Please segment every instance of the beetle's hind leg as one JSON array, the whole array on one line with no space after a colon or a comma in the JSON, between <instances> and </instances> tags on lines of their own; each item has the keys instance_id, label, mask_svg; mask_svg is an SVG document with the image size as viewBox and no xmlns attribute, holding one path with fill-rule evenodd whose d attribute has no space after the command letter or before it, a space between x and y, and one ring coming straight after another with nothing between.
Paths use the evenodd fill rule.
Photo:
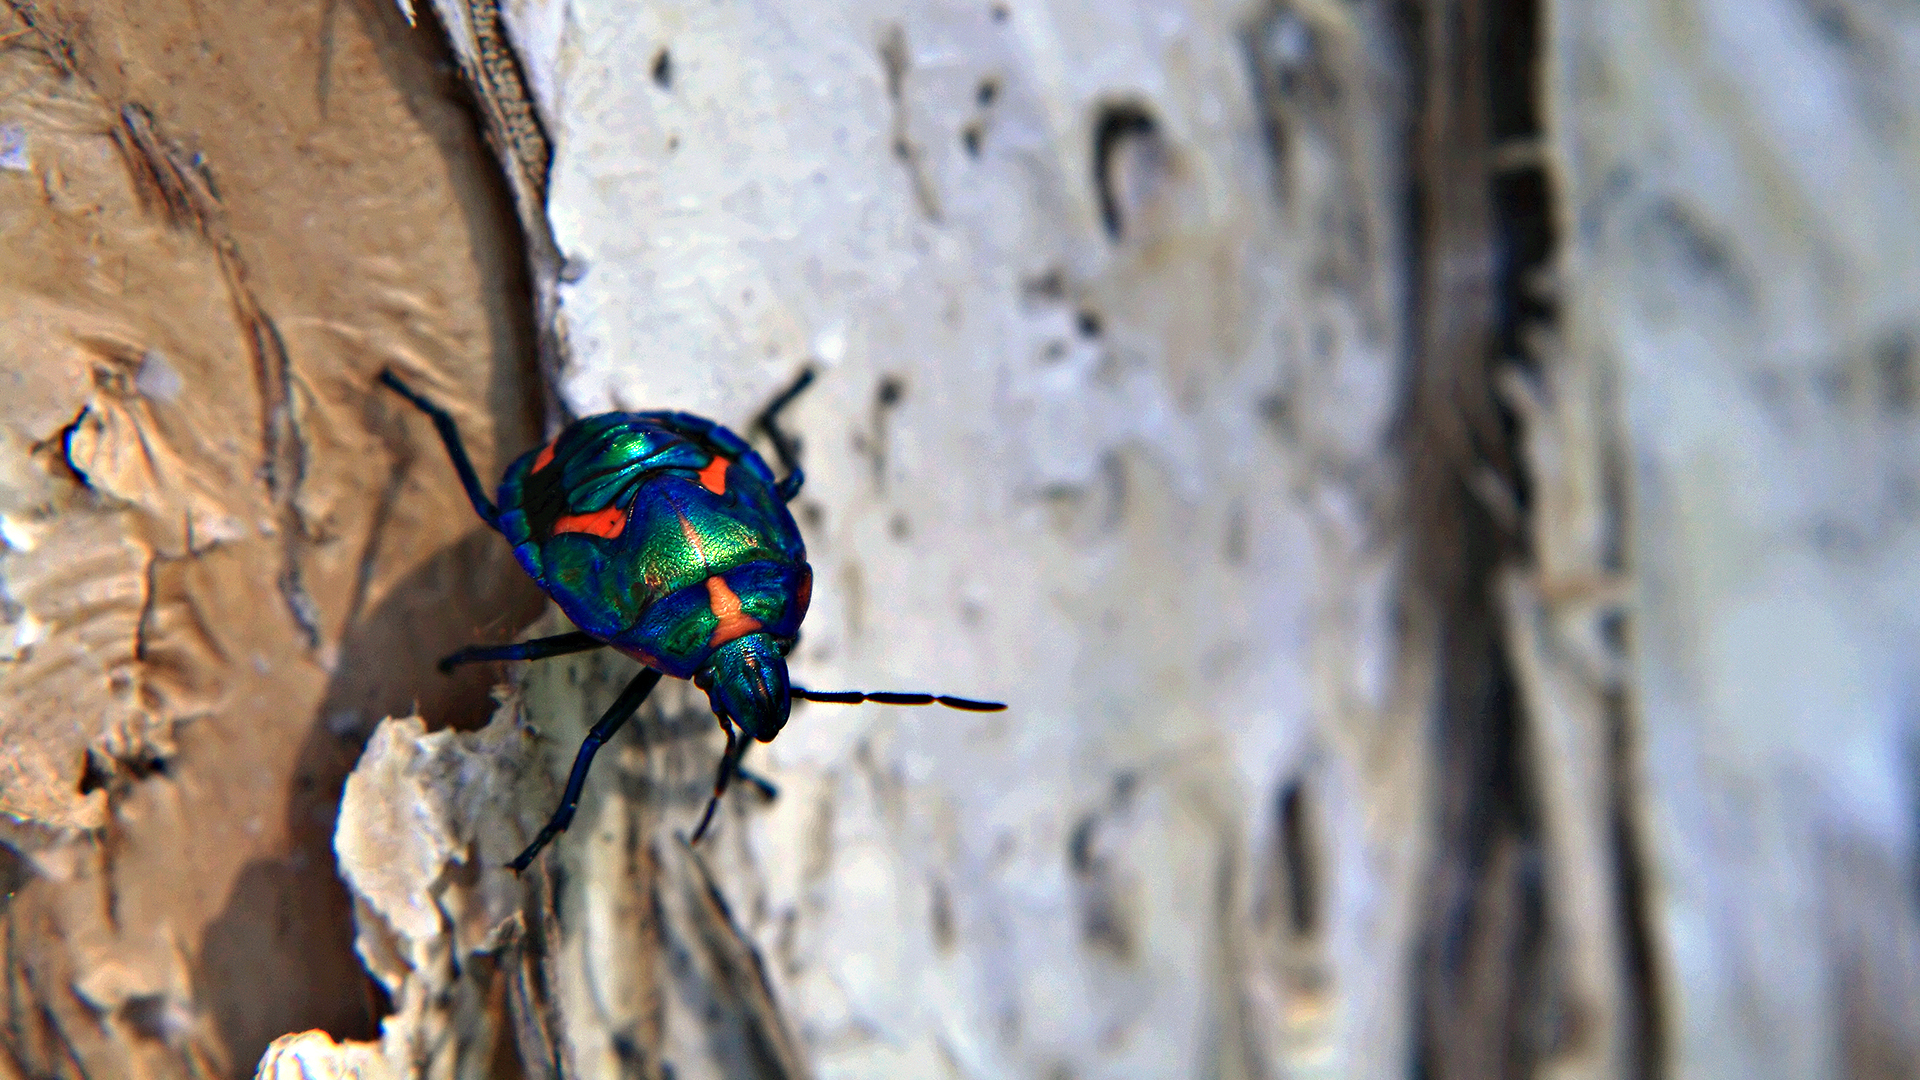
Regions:
<instances>
[{"instance_id":1,"label":"beetle's hind leg","mask_svg":"<svg viewBox=\"0 0 1920 1080\"><path fill-rule=\"evenodd\" d=\"M802 392L811 384L816 374L814 368L807 366L790 386L774 399L756 420L755 427L765 432L774 446L775 453L787 475L777 483L776 492L784 504L796 496L804 482L804 474L798 462L799 442L779 426L778 415Z\"/></svg>"},{"instance_id":2,"label":"beetle's hind leg","mask_svg":"<svg viewBox=\"0 0 1920 1080\"><path fill-rule=\"evenodd\" d=\"M429 399L414 390L389 370L383 370L379 378L380 382L397 393L430 418L440 436L473 508L486 524L498 530L498 512L484 490L467 454L456 424L450 414Z\"/></svg>"},{"instance_id":3,"label":"beetle's hind leg","mask_svg":"<svg viewBox=\"0 0 1920 1080\"><path fill-rule=\"evenodd\" d=\"M439 660L437 666L443 674L462 664L491 661L520 660L536 660L606 647L607 643L579 630L575 632L503 645L476 645L463 648Z\"/></svg>"}]
</instances>

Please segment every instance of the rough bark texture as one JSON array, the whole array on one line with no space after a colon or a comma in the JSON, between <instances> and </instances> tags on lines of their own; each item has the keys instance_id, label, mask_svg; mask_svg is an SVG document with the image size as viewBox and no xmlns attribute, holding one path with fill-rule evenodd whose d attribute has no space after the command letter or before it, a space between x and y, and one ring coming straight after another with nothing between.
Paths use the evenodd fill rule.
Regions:
<instances>
[{"instance_id":1,"label":"rough bark texture","mask_svg":"<svg viewBox=\"0 0 1920 1080\"><path fill-rule=\"evenodd\" d=\"M1920 788L1916 788L1920 601L1920 419L1916 419L1916 319L1920 319L1920 15L1904 7L1846 2L1568 6L1553 31L1549 87L1566 193L1562 221L1568 391L1592 402L1621 511L1625 660L1617 684L1632 724L1634 823L1645 837L1648 871L1642 882L1668 1068L1675 1075L1896 1077L1920 1070Z\"/></svg>"},{"instance_id":2,"label":"rough bark texture","mask_svg":"<svg viewBox=\"0 0 1920 1080\"><path fill-rule=\"evenodd\" d=\"M429 434L371 388L382 364L408 369L456 406L488 468L536 436L524 263L510 208L442 46L383 3L225 6L13 2L0 16L0 369L6 382L0 473L0 826L6 845L0 1075L106 1077L246 1074L270 1040L295 1027L369 1036L383 1007L354 954L350 901L335 872L331 838L340 785L374 723L416 702L439 723L485 719L488 673L440 680L430 660L468 636L512 633L539 609L503 551L485 539L439 471Z\"/></svg>"},{"instance_id":3,"label":"rough bark texture","mask_svg":"<svg viewBox=\"0 0 1920 1080\"><path fill-rule=\"evenodd\" d=\"M1 209L0 352L15 383L0 485L8 654L0 674L8 977L0 1075L241 1074L274 1032L263 1076L1797 1078L1911 1077L1920 1058L1920 789L1915 788L1920 402L1920 18L1868 3L1473 0L882 4L435 0L402 14L378 5L117 8L12 2L21 33L0 30ZM405 368L455 408L486 473L537 440L531 417L670 406L745 425L804 363L821 375L791 411L809 480L795 507L819 582L793 671L808 687L932 689L1009 700L1004 715L809 705L750 763L779 793L736 787L702 848L686 846L721 745L702 694L670 681L602 754L573 829L522 879L498 869L545 820L579 741L634 668L597 653L515 667L481 731L486 671L448 687L423 662L456 642L514 634L531 615L499 540L476 532L425 426L370 390L382 363ZM347 894L360 957L382 997L346 962Z\"/></svg>"}]
</instances>

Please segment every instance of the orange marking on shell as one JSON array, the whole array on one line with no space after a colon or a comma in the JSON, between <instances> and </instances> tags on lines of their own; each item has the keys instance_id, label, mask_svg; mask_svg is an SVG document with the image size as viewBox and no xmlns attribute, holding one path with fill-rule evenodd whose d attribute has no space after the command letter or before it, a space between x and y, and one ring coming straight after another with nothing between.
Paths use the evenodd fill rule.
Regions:
<instances>
[{"instance_id":1,"label":"orange marking on shell","mask_svg":"<svg viewBox=\"0 0 1920 1080\"><path fill-rule=\"evenodd\" d=\"M726 473L730 462L726 458L716 455L709 464L700 470L697 475L702 486L716 495L723 495L726 491Z\"/></svg>"},{"instance_id":2,"label":"orange marking on shell","mask_svg":"<svg viewBox=\"0 0 1920 1080\"><path fill-rule=\"evenodd\" d=\"M706 578L706 585L709 593L711 610L719 622L709 643L710 647L717 647L745 635L761 629L761 624L743 611L741 601L720 575L714 575Z\"/></svg>"},{"instance_id":3,"label":"orange marking on shell","mask_svg":"<svg viewBox=\"0 0 1920 1080\"><path fill-rule=\"evenodd\" d=\"M545 446L536 457L531 469L531 473L537 473L551 463L554 457L557 444L557 439Z\"/></svg>"},{"instance_id":4,"label":"orange marking on shell","mask_svg":"<svg viewBox=\"0 0 1920 1080\"><path fill-rule=\"evenodd\" d=\"M626 509L619 507L610 507L603 510L585 514L562 516L554 522L552 534L556 536L565 533L584 533L610 539L620 536L627 525Z\"/></svg>"},{"instance_id":5,"label":"orange marking on shell","mask_svg":"<svg viewBox=\"0 0 1920 1080\"><path fill-rule=\"evenodd\" d=\"M621 646L616 646L616 650L649 667L658 670L663 670L662 666L659 661L650 655L636 648Z\"/></svg>"},{"instance_id":6,"label":"orange marking on shell","mask_svg":"<svg viewBox=\"0 0 1920 1080\"><path fill-rule=\"evenodd\" d=\"M685 515L675 513L683 532L683 536L693 548L697 557L701 560L704 569L707 565L707 558L704 551L704 546L697 531Z\"/></svg>"},{"instance_id":7,"label":"orange marking on shell","mask_svg":"<svg viewBox=\"0 0 1920 1080\"><path fill-rule=\"evenodd\" d=\"M800 578L796 588L795 604L796 608L796 620L804 617L809 607L813 583L813 579L810 568L802 567Z\"/></svg>"}]
</instances>

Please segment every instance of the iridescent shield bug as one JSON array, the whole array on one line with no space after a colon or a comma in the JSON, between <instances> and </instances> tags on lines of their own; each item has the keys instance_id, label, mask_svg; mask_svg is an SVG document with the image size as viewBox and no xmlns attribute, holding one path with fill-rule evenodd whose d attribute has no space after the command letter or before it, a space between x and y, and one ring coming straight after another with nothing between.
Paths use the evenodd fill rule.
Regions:
<instances>
[{"instance_id":1,"label":"iridescent shield bug","mask_svg":"<svg viewBox=\"0 0 1920 1080\"><path fill-rule=\"evenodd\" d=\"M757 418L787 475L779 479L743 438L713 421L680 412L611 412L577 419L546 445L523 455L505 470L496 505L486 497L451 416L387 370L379 380L432 419L475 512L509 541L520 564L578 627L575 632L507 645L467 647L441 660L440 667L491 660L532 660L611 646L645 665L588 733L577 753L560 804L531 844L507 865L520 872L571 822L595 753L634 714L663 676L689 679L704 691L727 741L711 795L692 840L699 842L749 745L774 739L788 719L792 698L831 703L938 704L971 711L1001 711L1005 704L923 693L818 692L789 684L786 662L809 604L813 576L798 528L787 506L804 483L795 441L779 427L779 414L814 378L808 369Z\"/></svg>"}]
</instances>

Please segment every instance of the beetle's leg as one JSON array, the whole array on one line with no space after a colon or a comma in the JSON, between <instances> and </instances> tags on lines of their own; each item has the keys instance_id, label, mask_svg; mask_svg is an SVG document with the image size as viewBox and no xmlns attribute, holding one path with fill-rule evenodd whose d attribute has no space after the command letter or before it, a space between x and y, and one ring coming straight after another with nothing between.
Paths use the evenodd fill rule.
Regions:
<instances>
[{"instance_id":1,"label":"beetle's leg","mask_svg":"<svg viewBox=\"0 0 1920 1080\"><path fill-rule=\"evenodd\" d=\"M468 497L478 515L491 527L498 529L498 512L484 490L465 450L456 423L446 411L412 389L389 370L383 370L379 381L402 396L431 419L443 443Z\"/></svg>"},{"instance_id":2,"label":"beetle's leg","mask_svg":"<svg viewBox=\"0 0 1920 1080\"><path fill-rule=\"evenodd\" d=\"M721 758L713 792L689 844L697 845L710 825L720 801L732 777L738 770L739 761L753 741L742 733L737 735L731 723L721 720L727 737L727 745Z\"/></svg>"},{"instance_id":3,"label":"beetle's leg","mask_svg":"<svg viewBox=\"0 0 1920 1080\"><path fill-rule=\"evenodd\" d=\"M495 646L477 645L463 648L441 659L437 666L442 673L450 672L457 665L496 660L535 660L605 647L607 643L579 630L574 632L516 643Z\"/></svg>"},{"instance_id":4,"label":"beetle's leg","mask_svg":"<svg viewBox=\"0 0 1920 1080\"><path fill-rule=\"evenodd\" d=\"M736 766L735 775L741 781L750 784L757 788L765 799L772 800L777 798L779 790L777 786L757 773Z\"/></svg>"},{"instance_id":5,"label":"beetle's leg","mask_svg":"<svg viewBox=\"0 0 1920 1080\"><path fill-rule=\"evenodd\" d=\"M662 678L661 671L646 669L635 676L586 736L577 753L559 806L531 844L507 865L516 872L523 871L549 842L568 827L575 813L585 780L596 752L635 712Z\"/></svg>"},{"instance_id":6,"label":"beetle's leg","mask_svg":"<svg viewBox=\"0 0 1920 1080\"><path fill-rule=\"evenodd\" d=\"M760 775L745 768L741 763L744 758L746 750L751 749L750 745L741 749L740 758L736 760L734 775L738 780L751 784L760 791L763 797L769 800L778 798L778 787Z\"/></svg>"},{"instance_id":7,"label":"beetle's leg","mask_svg":"<svg viewBox=\"0 0 1920 1080\"><path fill-rule=\"evenodd\" d=\"M778 423L778 416L814 379L816 371L810 366L805 368L792 384L769 404L756 421L756 426L765 432L774 446L776 454L787 475L776 484L776 492L783 503L791 501L798 493L804 481L804 474L798 462L799 445L796 439L782 430Z\"/></svg>"}]
</instances>

